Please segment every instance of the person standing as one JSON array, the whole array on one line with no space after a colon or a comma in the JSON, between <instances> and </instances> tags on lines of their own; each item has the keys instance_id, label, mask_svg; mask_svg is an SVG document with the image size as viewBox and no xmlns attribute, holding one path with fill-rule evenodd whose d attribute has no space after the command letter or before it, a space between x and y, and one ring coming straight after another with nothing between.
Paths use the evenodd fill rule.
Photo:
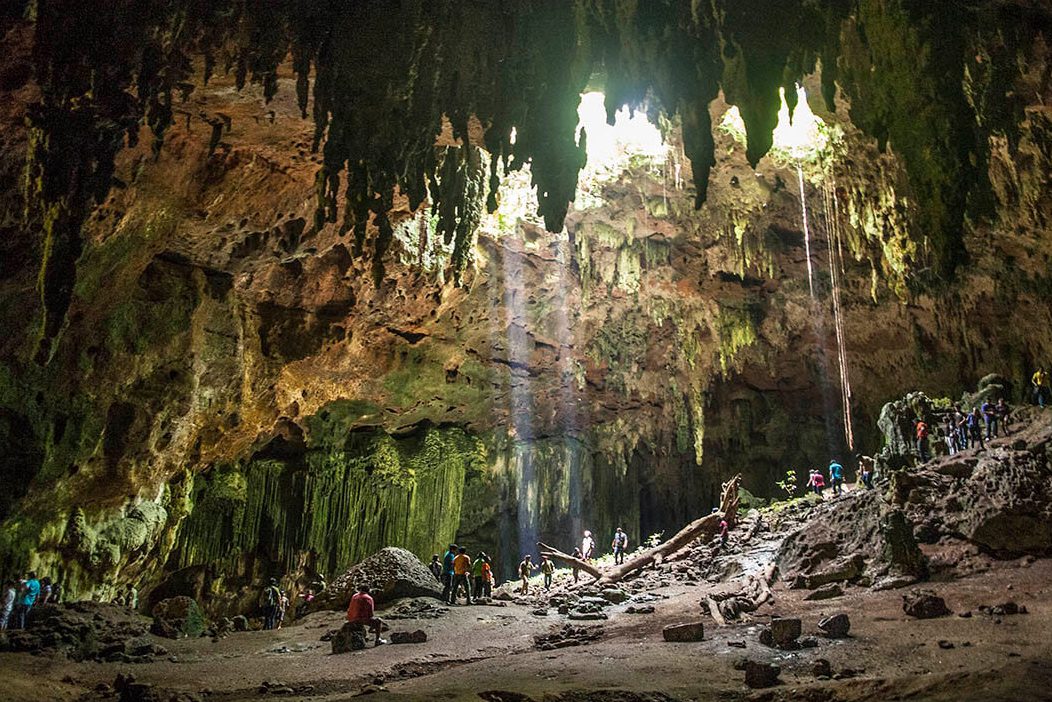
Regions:
<instances>
[{"instance_id":1,"label":"person standing","mask_svg":"<svg viewBox=\"0 0 1052 702\"><path fill-rule=\"evenodd\" d=\"M983 425L984 421L979 407L974 407L972 411L968 416L968 426L971 442L969 447L973 449L978 445L980 449L985 450L985 444L983 438Z\"/></svg>"},{"instance_id":2,"label":"person standing","mask_svg":"<svg viewBox=\"0 0 1052 702\"><path fill-rule=\"evenodd\" d=\"M287 593L282 590L279 594L278 608L276 616L276 628L281 629L290 601Z\"/></svg>"},{"instance_id":3,"label":"person standing","mask_svg":"<svg viewBox=\"0 0 1052 702\"><path fill-rule=\"evenodd\" d=\"M595 556L595 542L591 532L587 530L585 530L583 535L581 548L582 560L589 561Z\"/></svg>"},{"instance_id":4,"label":"person standing","mask_svg":"<svg viewBox=\"0 0 1052 702\"><path fill-rule=\"evenodd\" d=\"M485 587L484 578L484 570L487 563L487 557L484 552L480 552L473 562L471 571L473 591L476 598L480 597L484 591Z\"/></svg>"},{"instance_id":5,"label":"person standing","mask_svg":"<svg viewBox=\"0 0 1052 702\"><path fill-rule=\"evenodd\" d=\"M995 410L998 416L1000 429L1003 436L1009 436L1010 413L1010 409L1003 397L998 399L998 400Z\"/></svg>"},{"instance_id":6,"label":"person standing","mask_svg":"<svg viewBox=\"0 0 1052 702\"><path fill-rule=\"evenodd\" d=\"M620 526L617 527L611 544L615 559L615 565L619 565L624 563L625 555L628 545L628 539L627 535Z\"/></svg>"},{"instance_id":7,"label":"person standing","mask_svg":"<svg viewBox=\"0 0 1052 702\"><path fill-rule=\"evenodd\" d=\"M873 489L873 458L859 454L857 454L856 459L858 463L858 473L860 482L868 489Z\"/></svg>"},{"instance_id":8,"label":"person standing","mask_svg":"<svg viewBox=\"0 0 1052 702\"><path fill-rule=\"evenodd\" d=\"M9 622L16 603L17 595L17 589L15 581L11 580L7 580L3 582L2 592L0 595L0 631L4 631L8 629Z\"/></svg>"},{"instance_id":9,"label":"person standing","mask_svg":"<svg viewBox=\"0 0 1052 702\"><path fill-rule=\"evenodd\" d=\"M571 555L574 559L582 560L582 556L581 552L579 548L575 547ZM573 566L572 571L573 578L575 583L579 582L579 568Z\"/></svg>"},{"instance_id":10,"label":"person standing","mask_svg":"<svg viewBox=\"0 0 1052 702\"><path fill-rule=\"evenodd\" d=\"M544 589L548 592L551 588L552 582L555 569L554 564L547 556L542 556L541 559L540 569L543 575Z\"/></svg>"},{"instance_id":11,"label":"person standing","mask_svg":"<svg viewBox=\"0 0 1052 702\"><path fill-rule=\"evenodd\" d=\"M1031 380L1034 391L1034 396L1037 404L1041 407L1044 408L1048 399L1049 383L1049 376L1043 368L1039 368L1033 375Z\"/></svg>"},{"instance_id":12,"label":"person standing","mask_svg":"<svg viewBox=\"0 0 1052 702\"><path fill-rule=\"evenodd\" d=\"M528 594L529 586L529 579L531 572L534 568L529 554L526 554L520 563L518 568L518 572L521 582L520 592L524 595Z\"/></svg>"},{"instance_id":13,"label":"person standing","mask_svg":"<svg viewBox=\"0 0 1052 702\"><path fill-rule=\"evenodd\" d=\"M280 591L278 587L278 582L275 578L271 578L268 585L263 590L260 597L260 605L264 614L264 630L270 630L276 628L277 614L280 597ZM126 606L131 606L126 597L125 602Z\"/></svg>"},{"instance_id":14,"label":"person standing","mask_svg":"<svg viewBox=\"0 0 1052 702\"><path fill-rule=\"evenodd\" d=\"M22 585L20 599L16 600L15 617L15 626L12 628L24 629L26 628L29 615L32 609L35 604L41 590L41 585L36 575L35 571L30 571Z\"/></svg>"},{"instance_id":15,"label":"person standing","mask_svg":"<svg viewBox=\"0 0 1052 702\"><path fill-rule=\"evenodd\" d=\"M454 569L454 576L451 596L449 604L455 604L458 597L461 586L465 592L466 600L466 604L472 605L472 593L470 579L472 568L471 558L467 555L465 547L459 547L457 555L454 559L453 565Z\"/></svg>"},{"instance_id":16,"label":"person standing","mask_svg":"<svg viewBox=\"0 0 1052 702\"><path fill-rule=\"evenodd\" d=\"M812 488L815 494L822 498L823 492L825 485L825 481L821 472L815 469L811 469L809 479L807 486Z\"/></svg>"},{"instance_id":17,"label":"person standing","mask_svg":"<svg viewBox=\"0 0 1052 702\"><path fill-rule=\"evenodd\" d=\"M443 557L441 581L443 585L443 601L451 604L453 589L454 566L453 565L457 550L456 544L450 543Z\"/></svg>"},{"instance_id":18,"label":"person standing","mask_svg":"<svg viewBox=\"0 0 1052 702\"><path fill-rule=\"evenodd\" d=\"M375 647L388 642L381 638L383 623L381 619L375 616L375 605L368 586L363 584L358 586L358 592L351 597L346 617L348 622L370 628L375 633Z\"/></svg>"},{"instance_id":19,"label":"person standing","mask_svg":"<svg viewBox=\"0 0 1052 702\"><path fill-rule=\"evenodd\" d=\"M984 420L986 433L985 436L986 440L990 440L997 438L998 426L998 418L996 412L995 405L986 399L981 406L981 411Z\"/></svg>"},{"instance_id":20,"label":"person standing","mask_svg":"<svg viewBox=\"0 0 1052 702\"><path fill-rule=\"evenodd\" d=\"M45 576L40 580L41 590L40 594L36 603L36 606L42 606L51 602L52 588L51 578Z\"/></svg>"},{"instance_id":21,"label":"person standing","mask_svg":"<svg viewBox=\"0 0 1052 702\"><path fill-rule=\"evenodd\" d=\"M927 424L922 418L915 421L915 429L916 445L920 462L926 462L930 459L930 455L928 447L928 441L929 429Z\"/></svg>"},{"instance_id":22,"label":"person standing","mask_svg":"<svg viewBox=\"0 0 1052 702\"><path fill-rule=\"evenodd\" d=\"M834 495L837 496L841 495L843 491L843 468L841 464L835 460L830 462L829 469L830 480Z\"/></svg>"},{"instance_id":23,"label":"person standing","mask_svg":"<svg viewBox=\"0 0 1052 702\"><path fill-rule=\"evenodd\" d=\"M429 565L429 569L432 573L437 581L442 582L443 567L439 554L433 554L431 561Z\"/></svg>"}]
</instances>

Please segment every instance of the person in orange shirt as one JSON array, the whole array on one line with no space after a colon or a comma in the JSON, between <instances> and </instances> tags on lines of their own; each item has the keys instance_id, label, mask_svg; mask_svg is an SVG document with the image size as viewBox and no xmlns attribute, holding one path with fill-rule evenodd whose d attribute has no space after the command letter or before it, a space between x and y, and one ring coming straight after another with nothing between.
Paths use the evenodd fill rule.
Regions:
<instances>
[{"instance_id":1,"label":"person in orange shirt","mask_svg":"<svg viewBox=\"0 0 1052 702\"><path fill-rule=\"evenodd\" d=\"M379 646L388 642L381 638L383 623L381 619L374 615L374 601L370 594L369 586L363 584L358 587L358 592L352 596L347 612L347 621L351 623L358 623L371 629L375 634L375 645Z\"/></svg>"},{"instance_id":2,"label":"person in orange shirt","mask_svg":"<svg viewBox=\"0 0 1052 702\"><path fill-rule=\"evenodd\" d=\"M472 568L471 558L466 554L466 548L460 547L458 550L458 555L453 559L454 574L454 578L450 600L450 604L456 604L460 588L463 587L466 597L466 604L472 605L472 595L470 581L470 576Z\"/></svg>"}]
</instances>

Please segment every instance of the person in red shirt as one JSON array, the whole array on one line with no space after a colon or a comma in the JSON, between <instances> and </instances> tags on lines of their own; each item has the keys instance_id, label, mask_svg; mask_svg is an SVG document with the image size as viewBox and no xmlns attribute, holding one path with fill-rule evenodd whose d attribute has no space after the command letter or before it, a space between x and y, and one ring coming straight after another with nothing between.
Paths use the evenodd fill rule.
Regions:
<instances>
[{"instance_id":1,"label":"person in red shirt","mask_svg":"<svg viewBox=\"0 0 1052 702\"><path fill-rule=\"evenodd\" d=\"M381 638L383 623L381 619L374 615L374 601L369 593L370 591L368 585L360 585L356 594L352 596L347 612L347 621L351 623L358 623L371 629L376 635L375 645L379 646L388 642Z\"/></svg>"}]
</instances>

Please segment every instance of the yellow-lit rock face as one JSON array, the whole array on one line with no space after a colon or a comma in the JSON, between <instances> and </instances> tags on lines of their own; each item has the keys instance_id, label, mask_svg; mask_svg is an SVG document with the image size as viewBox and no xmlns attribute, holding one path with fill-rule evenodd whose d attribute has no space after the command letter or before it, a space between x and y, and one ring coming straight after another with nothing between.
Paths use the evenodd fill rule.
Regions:
<instances>
[{"instance_id":1,"label":"yellow-lit rock face","mask_svg":"<svg viewBox=\"0 0 1052 702\"><path fill-rule=\"evenodd\" d=\"M875 449L880 404L912 387L951 396L995 370L1022 386L1036 362L1049 358L1049 114L1032 105L1013 145L994 137L989 172L997 218L962 230L969 263L950 280L931 276L922 235L909 229L914 200L894 145L884 154L850 122L847 105L821 116L844 130L843 153L821 173L805 174L816 298L809 294L797 174L791 163L763 160L754 169L733 134L717 131L707 205L695 212L692 173L675 128L664 163L630 163L622 174L595 186L589 205L571 211L561 234L525 220L485 224L459 287L448 265L452 253L427 212L413 213L402 196L391 202L395 233L379 287L369 257L356 255L354 236L335 223L314 229L319 157L310 153L314 125L301 119L290 72L282 68L274 101L266 105L253 85L239 93L221 76L183 102L156 159L146 143L118 155L115 187L89 217L68 312L46 366L33 362L42 313L36 288L41 237L5 223L0 298L0 459L8 492L1 500L0 565L4 571L32 564L65 580L71 595L109 597L114 583L137 582L147 598L186 592L228 612L254 604L259 578L331 576L385 544L407 547L425 559L452 539L491 552L506 571L537 538L567 547L584 527L603 535L623 525L635 544L712 508L721 480L741 471L750 492L768 495L786 471L846 458L831 317L828 231L835 216L842 230L844 326L858 440L865 450ZM18 107L33 99L32 83L0 95L7 140L0 159L5 184L15 182L27 139ZM14 188L4 191L5 222L15 222ZM231 123L211 150L214 121ZM727 106L717 98L711 115L717 124Z\"/></svg>"}]
</instances>

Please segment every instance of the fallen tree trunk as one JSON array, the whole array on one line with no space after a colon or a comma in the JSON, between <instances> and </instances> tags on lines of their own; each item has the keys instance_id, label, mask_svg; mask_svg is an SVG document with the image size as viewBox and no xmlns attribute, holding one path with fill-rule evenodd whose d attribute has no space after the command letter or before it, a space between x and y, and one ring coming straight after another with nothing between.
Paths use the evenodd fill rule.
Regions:
<instances>
[{"instance_id":1,"label":"fallen tree trunk","mask_svg":"<svg viewBox=\"0 0 1052 702\"><path fill-rule=\"evenodd\" d=\"M642 553L621 565L600 573L596 568L599 585L607 585L619 582L626 576L653 564L659 564L665 559L699 538L710 538L718 533L720 521L724 519L731 525L735 523L739 501L738 494L740 475L736 475L722 486L720 510L690 523L667 541Z\"/></svg>"},{"instance_id":2,"label":"fallen tree trunk","mask_svg":"<svg viewBox=\"0 0 1052 702\"><path fill-rule=\"evenodd\" d=\"M537 545L541 556L546 556L550 559L552 559L566 563L577 569L585 572L597 579L601 578L603 572L593 565L581 559L576 558L542 542L538 542Z\"/></svg>"}]
</instances>

